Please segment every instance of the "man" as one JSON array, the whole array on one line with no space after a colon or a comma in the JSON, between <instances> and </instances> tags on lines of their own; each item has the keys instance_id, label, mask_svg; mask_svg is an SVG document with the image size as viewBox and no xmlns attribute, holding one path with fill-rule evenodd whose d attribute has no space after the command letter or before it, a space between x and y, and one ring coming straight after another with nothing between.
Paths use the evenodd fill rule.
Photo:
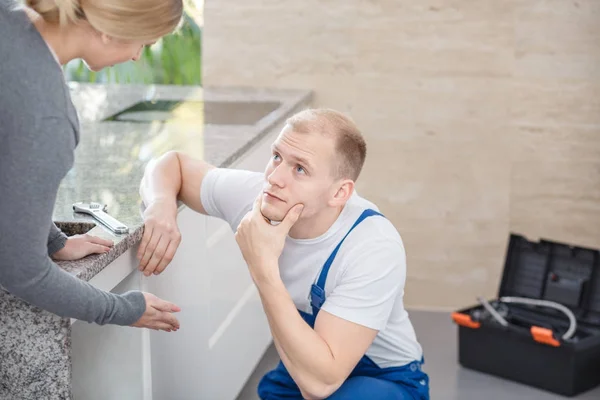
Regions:
<instances>
[{"instance_id":1,"label":"man","mask_svg":"<svg viewBox=\"0 0 600 400\"><path fill-rule=\"evenodd\" d=\"M392 224L378 212L376 206L356 193L354 187L366 157L366 145L356 125L346 116L333 110L314 109L301 112L290 118L272 146L272 155L264 173L217 168L179 153L170 152L149 166L142 181L140 191L148 207L145 213L146 227L138 255L141 270L147 275L162 272L172 258L179 243L179 234L176 226L177 198L198 212L225 219L231 226L260 296L281 361L276 369L266 374L259 383L258 392L262 399L298 398L319 399L326 398L429 399L429 377L421 370L422 351L403 305L403 289L406 275L405 254L401 238Z\"/></svg>"}]
</instances>

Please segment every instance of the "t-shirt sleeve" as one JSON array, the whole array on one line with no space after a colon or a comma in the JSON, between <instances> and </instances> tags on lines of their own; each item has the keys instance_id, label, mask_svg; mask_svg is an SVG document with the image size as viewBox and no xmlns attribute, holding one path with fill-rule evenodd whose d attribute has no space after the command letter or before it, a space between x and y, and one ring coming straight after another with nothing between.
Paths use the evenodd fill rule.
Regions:
<instances>
[{"instance_id":1,"label":"t-shirt sleeve","mask_svg":"<svg viewBox=\"0 0 600 400\"><path fill-rule=\"evenodd\" d=\"M210 170L204 177L202 182L200 195L203 207L208 215L216 217L225 220L231 227L235 231L245 214L252 209L254 201L261 191L264 183L264 177L263 173L237 169L221 168L215 168Z\"/></svg>"},{"instance_id":2,"label":"t-shirt sleeve","mask_svg":"<svg viewBox=\"0 0 600 400\"><path fill-rule=\"evenodd\" d=\"M343 262L348 263L344 267L338 282L333 290L327 297L322 309L340 318L377 330L382 330L386 325L393 308L404 288L406 269L405 253L402 244L393 240L386 240L361 246L346 254Z\"/></svg>"}]
</instances>

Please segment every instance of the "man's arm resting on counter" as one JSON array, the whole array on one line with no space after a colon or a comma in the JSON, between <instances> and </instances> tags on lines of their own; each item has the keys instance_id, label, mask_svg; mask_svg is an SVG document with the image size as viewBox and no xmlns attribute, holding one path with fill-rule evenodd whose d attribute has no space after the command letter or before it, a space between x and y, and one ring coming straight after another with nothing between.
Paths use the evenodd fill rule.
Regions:
<instances>
[{"instance_id":1,"label":"man's arm resting on counter","mask_svg":"<svg viewBox=\"0 0 600 400\"><path fill-rule=\"evenodd\" d=\"M200 199L200 192L203 179L207 172L215 167L202 160L197 159L180 152L172 151L151 162L147 165L140 187L140 194L146 206L155 203L163 202L176 207L177 200L181 200L185 205L198 212L206 214Z\"/></svg>"},{"instance_id":2,"label":"man's arm resting on counter","mask_svg":"<svg viewBox=\"0 0 600 400\"><path fill-rule=\"evenodd\" d=\"M186 206L202 214L207 214L201 202L201 188L204 177L213 166L203 161L175 151L171 151L148 164L140 184L139 192L146 207L144 214L144 233L137 252L137 257L140 261L138 269L148 276L161 273L172 260L181 240L181 236L176 222L177 214L177 201L181 200Z\"/></svg>"},{"instance_id":3,"label":"man's arm resting on counter","mask_svg":"<svg viewBox=\"0 0 600 400\"><path fill-rule=\"evenodd\" d=\"M305 397L311 399L321 399L329 396L342 385L372 343L378 331L347 321L321 310L317 317L314 330L302 319L283 283L279 277L274 277L256 284L268 319L274 341L283 363Z\"/></svg>"}]
</instances>

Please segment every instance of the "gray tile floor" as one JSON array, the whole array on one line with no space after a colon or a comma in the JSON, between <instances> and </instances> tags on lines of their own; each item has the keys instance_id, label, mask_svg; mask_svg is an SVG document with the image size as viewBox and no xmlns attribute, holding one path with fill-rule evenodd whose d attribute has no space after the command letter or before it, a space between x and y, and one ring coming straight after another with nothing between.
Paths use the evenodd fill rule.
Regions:
<instances>
[{"instance_id":1,"label":"gray tile floor","mask_svg":"<svg viewBox=\"0 0 600 400\"><path fill-rule=\"evenodd\" d=\"M424 369L429 375L431 380L431 399L436 400L502 400L506 399L547 400L563 400L568 398L502 379L462 368L457 361L457 330L448 313L440 312L412 311L410 315L420 341L426 352L426 361ZM237 400L259 400L256 391L257 383L264 373L273 368L279 360L276 350L270 347L243 389ZM600 400L600 387L569 399L580 400ZM443 342L438 341L443 338Z\"/></svg>"}]
</instances>

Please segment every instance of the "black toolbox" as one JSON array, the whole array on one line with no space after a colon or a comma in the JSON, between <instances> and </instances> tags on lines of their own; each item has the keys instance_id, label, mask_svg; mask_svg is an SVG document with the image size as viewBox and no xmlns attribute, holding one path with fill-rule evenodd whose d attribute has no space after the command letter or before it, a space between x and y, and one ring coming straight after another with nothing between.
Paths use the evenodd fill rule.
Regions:
<instances>
[{"instance_id":1,"label":"black toolbox","mask_svg":"<svg viewBox=\"0 0 600 400\"><path fill-rule=\"evenodd\" d=\"M478 304L452 313L452 318L458 327L458 361L464 367L567 396L574 396L600 384L600 251L542 239L537 242L530 241L521 235L510 234L502 279L499 287L498 298L490 300L478 298ZM572 331L570 318L576 320L576 329ZM543 304L530 304L541 300Z\"/></svg>"}]
</instances>

